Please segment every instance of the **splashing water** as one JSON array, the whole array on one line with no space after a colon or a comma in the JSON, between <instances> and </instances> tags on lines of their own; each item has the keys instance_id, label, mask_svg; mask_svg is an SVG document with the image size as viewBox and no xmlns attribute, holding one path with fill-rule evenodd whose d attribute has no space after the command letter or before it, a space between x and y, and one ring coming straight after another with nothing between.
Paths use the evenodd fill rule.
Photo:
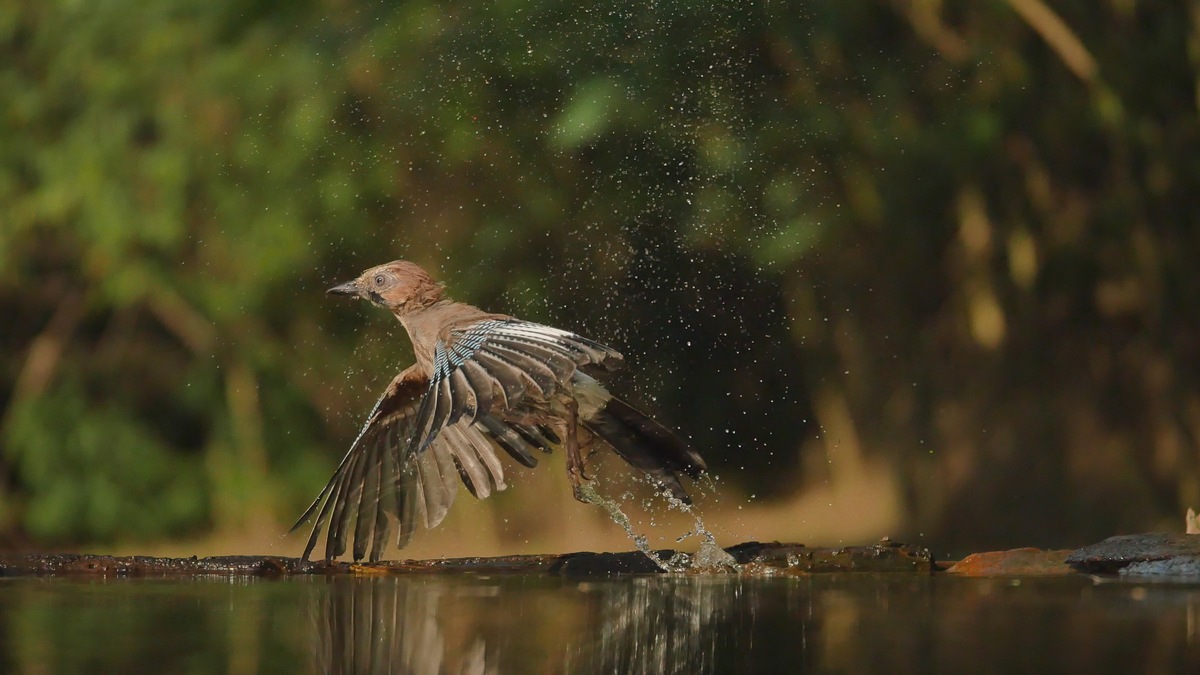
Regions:
<instances>
[{"instance_id":1,"label":"splashing water","mask_svg":"<svg viewBox=\"0 0 1200 675\"><path fill-rule=\"evenodd\" d=\"M690 568L694 571L738 571L740 567L734 558L717 544L713 533L706 528L700 515L693 509L692 505L685 503L667 492L662 492L668 502L670 508L679 510L691 517L695 524L693 531L685 534L676 540L681 542L690 536L696 536L700 538L700 545L691 562ZM714 488L713 482L709 478L706 487Z\"/></svg>"},{"instance_id":2,"label":"splashing water","mask_svg":"<svg viewBox=\"0 0 1200 675\"><path fill-rule=\"evenodd\" d=\"M586 501L604 509L612 520L623 528L639 550L664 572L675 573L689 571L739 571L739 566L734 558L717 545L714 535L706 529L702 520L692 507L665 491L659 493L666 498L670 508L680 510L693 518L695 525L693 530L679 537L676 541L681 542L692 536L698 536L701 540L699 548L693 556L676 551L668 560L662 560L650 549L647 537L636 533L628 516L622 511L618 502L601 496L596 490L592 482L586 482L581 487L581 493ZM713 487L710 480L708 487Z\"/></svg>"},{"instance_id":3,"label":"splashing water","mask_svg":"<svg viewBox=\"0 0 1200 675\"><path fill-rule=\"evenodd\" d=\"M682 570L674 568L671 563L675 560L675 557L667 561L660 560L649 547L648 539L643 535L638 535L633 529L630 519L623 512L616 501L602 497L595 489L592 482L584 482L581 486L580 492L587 502L599 506L605 510L613 521L624 529L639 550L659 567L663 572L677 572Z\"/></svg>"}]
</instances>

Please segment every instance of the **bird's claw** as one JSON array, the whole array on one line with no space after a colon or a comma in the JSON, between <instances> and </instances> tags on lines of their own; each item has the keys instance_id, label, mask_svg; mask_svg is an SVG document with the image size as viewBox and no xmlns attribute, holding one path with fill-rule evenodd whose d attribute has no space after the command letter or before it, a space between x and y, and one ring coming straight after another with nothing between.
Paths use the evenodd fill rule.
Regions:
<instances>
[{"instance_id":1,"label":"bird's claw","mask_svg":"<svg viewBox=\"0 0 1200 675\"><path fill-rule=\"evenodd\" d=\"M591 501L585 493L584 493L582 484L574 481L572 481L573 495L576 500L582 503L590 503Z\"/></svg>"}]
</instances>

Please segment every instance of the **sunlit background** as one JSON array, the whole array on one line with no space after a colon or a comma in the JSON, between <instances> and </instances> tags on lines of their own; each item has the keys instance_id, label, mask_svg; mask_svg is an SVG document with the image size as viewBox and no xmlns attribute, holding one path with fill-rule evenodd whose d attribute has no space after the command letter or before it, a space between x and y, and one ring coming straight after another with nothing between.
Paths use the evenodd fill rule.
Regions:
<instances>
[{"instance_id":1,"label":"sunlit background","mask_svg":"<svg viewBox=\"0 0 1200 675\"><path fill-rule=\"evenodd\" d=\"M419 2L170 0L104 3L42 0L0 3L0 548L170 554L299 554L303 537L282 535L324 484L381 389L413 356L400 326L382 311L323 295L326 288L378 263L404 257L430 268L457 299L584 333L625 352L629 366L612 387L692 439L719 479L699 496L699 513L722 544L775 539L820 544L869 542L882 536L928 544L940 555L1019 545L1072 546L1121 532L1182 528L1184 509L1200 505L1200 116L1200 12L1193 3L1009 0L984 3L932 0L768 2ZM630 549L626 535L597 508L573 502L559 456L530 472L513 466L512 489L482 503L463 492L446 522L397 556ZM635 525L665 547L693 527L690 518L632 500Z\"/></svg>"}]
</instances>

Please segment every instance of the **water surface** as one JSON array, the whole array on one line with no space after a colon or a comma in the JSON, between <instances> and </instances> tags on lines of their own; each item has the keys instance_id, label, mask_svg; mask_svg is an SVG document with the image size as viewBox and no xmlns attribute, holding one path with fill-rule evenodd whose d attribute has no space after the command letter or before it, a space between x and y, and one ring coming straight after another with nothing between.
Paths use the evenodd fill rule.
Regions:
<instances>
[{"instance_id":1,"label":"water surface","mask_svg":"<svg viewBox=\"0 0 1200 675\"><path fill-rule=\"evenodd\" d=\"M0 578L0 671L23 673L95 672L230 673L676 673L819 672L842 673L1137 673L1200 672L1200 587L1094 582L1087 577L1018 580L848 574L803 577L663 576L580 580L541 576L422 575L364 578L316 577L273 580L213 578L187 580Z\"/></svg>"}]
</instances>

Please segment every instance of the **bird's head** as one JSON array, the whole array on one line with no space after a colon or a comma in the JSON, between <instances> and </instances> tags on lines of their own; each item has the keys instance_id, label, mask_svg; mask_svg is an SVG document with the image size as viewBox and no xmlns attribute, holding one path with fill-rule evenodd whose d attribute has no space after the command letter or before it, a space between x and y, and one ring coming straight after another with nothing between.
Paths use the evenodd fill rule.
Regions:
<instances>
[{"instance_id":1,"label":"bird's head","mask_svg":"<svg viewBox=\"0 0 1200 675\"><path fill-rule=\"evenodd\" d=\"M443 286L432 279L429 274L415 264L407 261L394 261L365 270L358 278L331 288L327 292L332 295L344 295L366 299L379 306L388 309L398 316L434 304L443 298Z\"/></svg>"}]
</instances>

